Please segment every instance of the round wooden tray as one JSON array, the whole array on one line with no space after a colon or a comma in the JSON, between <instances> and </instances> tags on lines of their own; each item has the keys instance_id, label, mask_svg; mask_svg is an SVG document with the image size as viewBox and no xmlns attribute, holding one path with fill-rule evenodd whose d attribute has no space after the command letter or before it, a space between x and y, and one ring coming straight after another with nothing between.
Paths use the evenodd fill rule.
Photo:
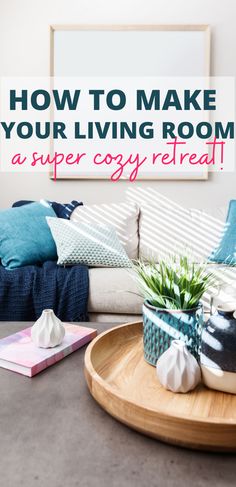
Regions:
<instances>
[{"instance_id":1,"label":"round wooden tray","mask_svg":"<svg viewBox=\"0 0 236 487\"><path fill-rule=\"evenodd\" d=\"M86 350L85 359L85 374L88 386L93 397L108 413L123 423L145 434L172 444L176 444L190 448L217 451L236 451L236 396L207 389L202 385L190 393L184 394L175 394L164 389L158 381L155 368L144 361L143 355L142 332L142 322L118 326L105 332L92 341Z\"/></svg>"}]
</instances>

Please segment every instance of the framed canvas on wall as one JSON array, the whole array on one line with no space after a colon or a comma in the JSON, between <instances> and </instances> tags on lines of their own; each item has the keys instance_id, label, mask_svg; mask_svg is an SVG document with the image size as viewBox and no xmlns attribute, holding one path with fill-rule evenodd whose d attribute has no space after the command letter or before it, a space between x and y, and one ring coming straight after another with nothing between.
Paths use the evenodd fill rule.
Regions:
<instances>
[{"instance_id":1,"label":"framed canvas on wall","mask_svg":"<svg viewBox=\"0 0 236 487\"><path fill-rule=\"evenodd\" d=\"M109 77L116 79L129 78L149 78L156 77L164 79L174 77L179 79L196 77L207 79L210 74L210 28L206 25L59 25L51 25L50 30L51 48L50 76L57 78L68 78L73 79L98 78L105 79ZM167 173L153 175L143 172L140 179L192 179L203 180L208 178L208 168L194 172L177 172L171 171ZM59 165L56 178L63 179L108 179L108 174L104 172L79 171L75 166L66 173L61 170Z\"/></svg>"}]
</instances>

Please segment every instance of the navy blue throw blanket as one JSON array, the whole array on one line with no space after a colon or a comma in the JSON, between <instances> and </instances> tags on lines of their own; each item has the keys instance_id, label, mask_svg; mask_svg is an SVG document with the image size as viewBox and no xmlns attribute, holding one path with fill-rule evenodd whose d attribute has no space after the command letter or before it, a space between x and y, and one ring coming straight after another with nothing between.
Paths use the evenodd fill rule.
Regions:
<instances>
[{"instance_id":1,"label":"navy blue throw blanket","mask_svg":"<svg viewBox=\"0 0 236 487\"><path fill-rule=\"evenodd\" d=\"M54 262L49 261L40 266L27 266L11 270L7 270L0 265L0 321L35 321L41 314L44 309L53 309L56 316L63 321L87 321L88 277L88 270L86 266L78 265L66 268L59 266Z\"/></svg>"}]
</instances>

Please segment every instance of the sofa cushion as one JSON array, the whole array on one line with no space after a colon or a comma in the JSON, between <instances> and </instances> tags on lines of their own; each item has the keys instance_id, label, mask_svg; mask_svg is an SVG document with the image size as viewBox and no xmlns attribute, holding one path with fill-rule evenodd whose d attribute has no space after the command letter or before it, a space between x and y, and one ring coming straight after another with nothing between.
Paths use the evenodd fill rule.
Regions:
<instances>
[{"instance_id":1,"label":"sofa cushion","mask_svg":"<svg viewBox=\"0 0 236 487\"><path fill-rule=\"evenodd\" d=\"M89 289L88 312L101 313L135 314L138 315L142 313L142 305L143 299L137 295L139 291L133 275L133 270L129 269L113 268L108 269L104 268L91 268L89 271Z\"/></svg>"},{"instance_id":2,"label":"sofa cushion","mask_svg":"<svg viewBox=\"0 0 236 487\"><path fill-rule=\"evenodd\" d=\"M58 265L68 265L81 264L93 267L131 267L131 262L128 257L118 238L114 229L112 226L94 224L80 223L57 218L57 219L47 217L47 222L49 226L56 244L58 257Z\"/></svg>"},{"instance_id":3,"label":"sofa cushion","mask_svg":"<svg viewBox=\"0 0 236 487\"><path fill-rule=\"evenodd\" d=\"M106 323L107 327L107 329L113 327L115 323L120 324L124 324L124 323L141 321L141 319L142 319L140 314L136 315L128 314L123 314L103 313L90 313L88 314L90 322L95 322Z\"/></svg>"},{"instance_id":4,"label":"sofa cushion","mask_svg":"<svg viewBox=\"0 0 236 487\"><path fill-rule=\"evenodd\" d=\"M116 204L88 205L77 207L71 215L71 220L76 222L98 224L107 224L112 225L115 229L119 239L130 259L138 259L138 219L139 211L137 206L133 203L124 203Z\"/></svg>"},{"instance_id":5,"label":"sofa cushion","mask_svg":"<svg viewBox=\"0 0 236 487\"><path fill-rule=\"evenodd\" d=\"M225 263L235 267L236 263L236 200L231 200L229 205L227 217L225 226L222 238L217 248L214 249L209 258L209 260L214 262L221 263Z\"/></svg>"},{"instance_id":6,"label":"sofa cushion","mask_svg":"<svg viewBox=\"0 0 236 487\"><path fill-rule=\"evenodd\" d=\"M66 219L70 219L70 217L75 208L84 204L75 200L73 200L69 203L60 203L53 201L48 201L48 202L53 209L57 217ZM28 200L20 200L15 202L14 202L12 206L14 208L23 206L29 204L33 203L36 201Z\"/></svg>"},{"instance_id":7,"label":"sofa cushion","mask_svg":"<svg viewBox=\"0 0 236 487\"><path fill-rule=\"evenodd\" d=\"M138 315L142 314L142 308L143 298L142 298L133 274L133 270L129 269L122 269L116 268L106 269L100 268L94 269L89 269L89 278L90 284L88 306L88 312L93 313ZM222 295L220 289L224 286L229 286L230 292L234 291L236 297L236 268L217 264L209 263L207 266L207 270L214 273L216 277L216 282L214 288L204 294L202 301L205 309L209 313L210 303L210 295L219 293L219 299ZM228 299L224 290L223 298Z\"/></svg>"},{"instance_id":8,"label":"sofa cushion","mask_svg":"<svg viewBox=\"0 0 236 487\"><path fill-rule=\"evenodd\" d=\"M140 210L140 217L139 230L140 234L139 249L139 258L145 260L151 259L157 262L162 258L174 253L188 253L193 256L195 262L199 262L203 260L207 260L212 251L219 242L223 231L227 208L217 208L212 210L186 209L175 204L165 205L155 204L157 205L143 205Z\"/></svg>"},{"instance_id":9,"label":"sofa cushion","mask_svg":"<svg viewBox=\"0 0 236 487\"><path fill-rule=\"evenodd\" d=\"M37 202L18 208L12 208L0 211L0 258L3 266L7 269L12 269L27 265L37 264L49 260L55 260L57 256L55 243L52 237L46 221L46 216L50 216L53 220L57 219L54 211L48 203L42 200L41 202Z\"/></svg>"}]
</instances>

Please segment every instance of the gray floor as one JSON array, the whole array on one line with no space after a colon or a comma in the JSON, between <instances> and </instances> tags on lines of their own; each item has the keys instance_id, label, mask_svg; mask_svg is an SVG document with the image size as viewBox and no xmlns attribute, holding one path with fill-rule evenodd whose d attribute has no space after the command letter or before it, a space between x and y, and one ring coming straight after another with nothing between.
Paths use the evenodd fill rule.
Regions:
<instances>
[{"instance_id":1,"label":"gray floor","mask_svg":"<svg viewBox=\"0 0 236 487\"><path fill-rule=\"evenodd\" d=\"M213 454L190 451L168 445L145 437L117 422L103 411L95 402L89 393L83 375L83 364L84 348L31 379L0 368L0 487L75 487L98 487L135 487L139 486L156 487L177 487L182 486L198 487L209 486L220 487L236 485L236 455ZM0 337L24 327L24 324L18 325L0 323ZM98 330L104 330L104 325L98 324Z\"/></svg>"}]
</instances>

